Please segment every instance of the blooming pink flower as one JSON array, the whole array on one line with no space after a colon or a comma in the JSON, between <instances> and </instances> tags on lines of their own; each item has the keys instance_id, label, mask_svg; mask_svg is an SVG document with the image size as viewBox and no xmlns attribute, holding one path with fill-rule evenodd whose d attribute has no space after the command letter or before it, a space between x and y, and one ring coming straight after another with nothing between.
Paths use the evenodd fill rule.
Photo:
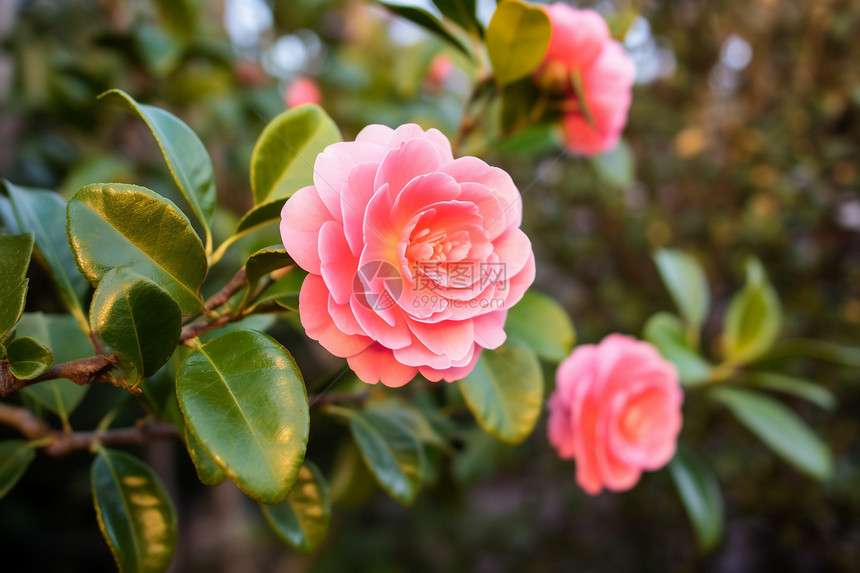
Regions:
<instances>
[{"instance_id":1,"label":"blooming pink flower","mask_svg":"<svg viewBox=\"0 0 860 573\"><path fill-rule=\"evenodd\" d=\"M667 464L675 453L677 436L682 425L681 405L683 397L675 367L661 357L653 346L624 335L614 334L605 338L600 344L579 346L560 366L557 372L557 388L549 400L548 439L562 459L576 459L576 479L588 494L595 495L605 488L616 491L629 489L636 484L643 470L655 470Z\"/></svg>"},{"instance_id":2,"label":"blooming pink flower","mask_svg":"<svg viewBox=\"0 0 860 573\"><path fill-rule=\"evenodd\" d=\"M575 154L592 155L615 148L625 125L631 101L631 91L635 75L635 68L620 43L611 38L607 25L599 14L590 10L578 10L560 2L545 7L552 24L550 42L543 62L536 75L536 80L543 88L563 93L568 101L563 116L563 130L568 150ZM581 95L584 101L579 101L572 78L577 73L581 81Z\"/></svg>"},{"instance_id":3,"label":"blooming pink flower","mask_svg":"<svg viewBox=\"0 0 860 573\"><path fill-rule=\"evenodd\" d=\"M534 279L534 258L529 240L519 228L522 215L521 196L507 173L471 156L454 159L449 141L439 131L410 124L394 129L378 125L367 126L353 141L331 145L315 159L314 185L300 189L284 205L280 229L284 245L297 264L309 272L300 292L299 311L306 333L333 354L344 358L362 381L396 387L409 382L418 372L433 381L460 379L471 371L482 348L496 348L505 340L504 325L507 309L521 298Z\"/></svg>"},{"instance_id":4,"label":"blooming pink flower","mask_svg":"<svg viewBox=\"0 0 860 573\"><path fill-rule=\"evenodd\" d=\"M307 103L311 103L319 105L321 102L321 94L317 83L312 79L305 77L299 77L292 82L287 88L285 95L285 102L288 109Z\"/></svg>"}]
</instances>

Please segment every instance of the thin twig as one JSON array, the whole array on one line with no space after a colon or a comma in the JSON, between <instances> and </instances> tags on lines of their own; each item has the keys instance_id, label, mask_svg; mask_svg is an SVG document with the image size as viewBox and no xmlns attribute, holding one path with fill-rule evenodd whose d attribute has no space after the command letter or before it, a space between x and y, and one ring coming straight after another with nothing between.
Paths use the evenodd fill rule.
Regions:
<instances>
[{"instance_id":1,"label":"thin twig","mask_svg":"<svg viewBox=\"0 0 860 573\"><path fill-rule=\"evenodd\" d=\"M73 451L89 449L97 442L107 446L132 445L140 445L156 439L171 439L179 436L175 426L162 422L152 421L138 424L134 427L113 429L101 431L65 433L50 427L45 421L38 418L25 408L0 403L0 423L14 428L31 441L46 438L53 439L42 448L46 453L53 456L63 456Z\"/></svg>"},{"instance_id":2,"label":"thin twig","mask_svg":"<svg viewBox=\"0 0 860 573\"><path fill-rule=\"evenodd\" d=\"M98 355L91 357L53 365L42 374L32 379L24 380L18 378L10 371L8 359L0 360L0 396L4 397L20 389L43 381L64 378L71 380L79 385L86 385L91 383L108 381L107 374L116 364L116 360L111 356Z\"/></svg>"}]
</instances>

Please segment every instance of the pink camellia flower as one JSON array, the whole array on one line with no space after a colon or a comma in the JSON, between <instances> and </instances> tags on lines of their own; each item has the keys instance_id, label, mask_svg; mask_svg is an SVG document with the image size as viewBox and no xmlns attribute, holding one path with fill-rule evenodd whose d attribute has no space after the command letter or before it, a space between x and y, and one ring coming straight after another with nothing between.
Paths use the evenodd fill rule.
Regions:
<instances>
[{"instance_id":1,"label":"pink camellia flower","mask_svg":"<svg viewBox=\"0 0 860 573\"><path fill-rule=\"evenodd\" d=\"M453 64L450 58L445 54L438 54L432 60L428 68L425 78L426 85L429 90L435 91L441 88L443 84L451 74L453 70Z\"/></svg>"},{"instance_id":2,"label":"pink camellia flower","mask_svg":"<svg viewBox=\"0 0 860 573\"><path fill-rule=\"evenodd\" d=\"M590 10L578 10L560 2L545 7L552 24L550 42L542 64L534 77L542 88L564 94L566 99L562 122L567 148L573 154L592 155L609 150L616 146L625 125L631 101L631 90L636 75L633 63L620 43L611 38L607 25L599 14ZM580 89L575 89L574 76L579 78Z\"/></svg>"},{"instance_id":3,"label":"pink camellia flower","mask_svg":"<svg viewBox=\"0 0 860 573\"><path fill-rule=\"evenodd\" d=\"M681 407L683 396L675 367L660 356L653 346L625 335L613 334L605 338L600 344L579 346L560 366L557 372L557 388L549 400L548 439L562 459L576 459L576 480L587 493L595 495L605 488L616 491L629 489L636 484L643 470L655 470L667 464L675 453L677 437L682 425Z\"/></svg>"},{"instance_id":4,"label":"pink camellia flower","mask_svg":"<svg viewBox=\"0 0 860 573\"><path fill-rule=\"evenodd\" d=\"M299 311L306 333L333 354L345 358L361 380L398 388L420 373L432 381L460 379L471 371L482 349L499 347L506 338L503 328L508 308L520 299L534 279L535 267L530 241L519 228L522 215L521 196L507 173L471 156L454 159L449 141L439 131L410 124L394 129L378 125L367 126L353 141L333 144L317 157L314 168L314 185L300 189L284 204L280 229L284 245L297 264L309 272L300 292Z\"/></svg>"},{"instance_id":5,"label":"pink camellia flower","mask_svg":"<svg viewBox=\"0 0 860 573\"><path fill-rule=\"evenodd\" d=\"M311 103L319 105L321 102L321 94L317 83L312 79L305 77L299 77L292 82L287 88L285 95L285 102L288 109L307 103Z\"/></svg>"}]
</instances>

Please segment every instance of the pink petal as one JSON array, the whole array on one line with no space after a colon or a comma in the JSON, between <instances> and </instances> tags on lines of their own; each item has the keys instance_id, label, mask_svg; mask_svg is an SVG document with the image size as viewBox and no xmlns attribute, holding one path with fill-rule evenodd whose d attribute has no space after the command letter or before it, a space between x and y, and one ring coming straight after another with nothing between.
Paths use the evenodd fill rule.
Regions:
<instances>
[{"instance_id":1,"label":"pink petal","mask_svg":"<svg viewBox=\"0 0 860 573\"><path fill-rule=\"evenodd\" d=\"M507 314L507 310L503 309L479 315L472 319L474 331L475 342L484 348L489 349L494 349L502 345L506 339L506 335L504 328Z\"/></svg>"},{"instance_id":2,"label":"pink petal","mask_svg":"<svg viewBox=\"0 0 860 573\"><path fill-rule=\"evenodd\" d=\"M340 223L333 221L324 223L319 236L319 250L321 275L333 298L340 305L347 304L352 293L353 285L357 270L357 259L350 250L343 233L343 229Z\"/></svg>"},{"instance_id":3,"label":"pink petal","mask_svg":"<svg viewBox=\"0 0 860 573\"><path fill-rule=\"evenodd\" d=\"M426 366L420 368L421 374L430 381L437 382L443 379L448 382L453 382L461 379L467 376L471 373L479 358L481 351L480 347L475 346L469 360L466 364L459 366L452 366L446 369L436 369Z\"/></svg>"},{"instance_id":4,"label":"pink petal","mask_svg":"<svg viewBox=\"0 0 860 573\"><path fill-rule=\"evenodd\" d=\"M417 368L401 364L394 357L391 350L385 348L378 344L372 344L358 354L346 357L350 367L361 380L372 385L381 381L383 385L394 388L403 386L414 378L418 372Z\"/></svg>"},{"instance_id":5,"label":"pink petal","mask_svg":"<svg viewBox=\"0 0 860 573\"><path fill-rule=\"evenodd\" d=\"M545 7L552 24L549 45L543 61L555 61L563 63L570 69L577 69L591 64L599 55L610 38L608 26L600 14L591 10L578 10L560 2Z\"/></svg>"},{"instance_id":6,"label":"pink petal","mask_svg":"<svg viewBox=\"0 0 860 573\"><path fill-rule=\"evenodd\" d=\"M411 332L404 317L392 312L393 321L391 325L380 317L378 312L368 306L354 295L349 301L350 307L357 322L368 336L386 348L393 349L402 348L412 343L413 339Z\"/></svg>"},{"instance_id":7,"label":"pink petal","mask_svg":"<svg viewBox=\"0 0 860 573\"><path fill-rule=\"evenodd\" d=\"M375 144L386 149L395 131L391 128L383 125L373 124L365 127L356 136L355 141L361 143L368 143Z\"/></svg>"},{"instance_id":8,"label":"pink petal","mask_svg":"<svg viewBox=\"0 0 860 573\"><path fill-rule=\"evenodd\" d=\"M440 202L446 202L457 198L461 193L460 187L454 179L445 173L429 173L429 174L417 176L408 183L394 201L391 216L392 224L396 227L401 227L418 213L427 209L429 205Z\"/></svg>"},{"instance_id":9,"label":"pink petal","mask_svg":"<svg viewBox=\"0 0 860 573\"><path fill-rule=\"evenodd\" d=\"M320 198L316 190L312 185L299 190L288 199L281 212L280 232L282 240L289 255L299 266L310 273L320 274L320 262L318 246L320 230L325 223L334 219Z\"/></svg>"},{"instance_id":10,"label":"pink petal","mask_svg":"<svg viewBox=\"0 0 860 573\"><path fill-rule=\"evenodd\" d=\"M329 293L321 277L310 273L305 279L300 292L299 305L300 319L307 335L312 339L316 340L333 355L341 357L347 357L362 351L373 341L365 336L345 334L338 329L328 312L328 305Z\"/></svg>"},{"instance_id":11,"label":"pink petal","mask_svg":"<svg viewBox=\"0 0 860 573\"><path fill-rule=\"evenodd\" d=\"M367 206L375 191L373 183L378 164L374 162L367 162L356 165L350 171L343 189L343 194L341 205L344 234L351 250L355 256L359 256L365 242L364 237L364 222Z\"/></svg>"},{"instance_id":12,"label":"pink petal","mask_svg":"<svg viewBox=\"0 0 860 573\"><path fill-rule=\"evenodd\" d=\"M504 215L505 227L520 226L522 218L522 202L520 194L509 175L502 169L490 166L478 158L467 156L455 160L443 166L440 170L450 175L460 183L476 183L485 186L495 194L503 210ZM485 220L483 224L484 228L489 228L495 224L494 220L489 221Z\"/></svg>"},{"instance_id":13,"label":"pink petal","mask_svg":"<svg viewBox=\"0 0 860 573\"><path fill-rule=\"evenodd\" d=\"M378 189L387 183L389 187L388 192L393 201L410 181L416 177L437 171L442 162L437 146L424 139L412 139L402 143L399 147L390 150L386 153L379 166L374 183L374 188Z\"/></svg>"},{"instance_id":14,"label":"pink petal","mask_svg":"<svg viewBox=\"0 0 860 573\"><path fill-rule=\"evenodd\" d=\"M385 150L381 147L370 143L340 142L328 146L323 152L317 156L314 166L314 184L322 201L328 208L336 220L341 221L341 199L342 189L351 169L357 165L367 162L380 162L384 156Z\"/></svg>"},{"instance_id":15,"label":"pink petal","mask_svg":"<svg viewBox=\"0 0 860 573\"><path fill-rule=\"evenodd\" d=\"M466 356L474 344L474 331L471 321L448 321L432 324L428 324L407 318L409 328L416 337L433 353L446 356L452 360L459 360Z\"/></svg>"}]
</instances>

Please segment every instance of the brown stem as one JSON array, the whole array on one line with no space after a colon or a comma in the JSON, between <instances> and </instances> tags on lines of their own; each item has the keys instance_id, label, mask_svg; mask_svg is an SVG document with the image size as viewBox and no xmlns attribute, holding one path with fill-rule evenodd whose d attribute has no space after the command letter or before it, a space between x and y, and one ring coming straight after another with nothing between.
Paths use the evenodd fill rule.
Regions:
<instances>
[{"instance_id":1,"label":"brown stem","mask_svg":"<svg viewBox=\"0 0 860 573\"><path fill-rule=\"evenodd\" d=\"M224 304L239 290L244 286L247 280L245 267L243 265L220 291L211 297L205 302L204 307L207 312L212 310Z\"/></svg>"},{"instance_id":2,"label":"brown stem","mask_svg":"<svg viewBox=\"0 0 860 573\"><path fill-rule=\"evenodd\" d=\"M53 365L42 374L29 380L23 380L16 377L10 370L8 359L0 360L0 396L4 397L22 388L47 380L62 378L69 379L79 385L84 385L96 382L108 381L107 374L116 364L115 359L111 356L98 355L96 356Z\"/></svg>"},{"instance_id":3,"label":"brown stem","mask_svg":"<svg viewBox=\"0 0 860 573\"><path fill-rule=\"evenodd\" d=\"M32 441L52 437L52 441L44 446L44 451L53 456L62 456L76 450L88 449L97 442L107 446L132 445L140 445L156 439L170 439L179 436L175 426L162 422L142 422L134 427L88 432L65 433L52 428L44 421L36 417L27 409L0 403L0 423L16 428L23 435Z\"/></svg>"},{"instance_id":4,"label":"brown stem","mask_svg":"<svg viewBox=\"0 0 860 573\"><path fill-rule=\"evenodd\" d=\"M491 76L480 80L476 83L465 105L459 126L453 142L452 147L455 156L459 154L461 148L467 137L477 128L479 124L477 119L483 111L484 107L476 114L470 114L470 110L478 101L494 80Z\"/></svg>"}]
</instances>

